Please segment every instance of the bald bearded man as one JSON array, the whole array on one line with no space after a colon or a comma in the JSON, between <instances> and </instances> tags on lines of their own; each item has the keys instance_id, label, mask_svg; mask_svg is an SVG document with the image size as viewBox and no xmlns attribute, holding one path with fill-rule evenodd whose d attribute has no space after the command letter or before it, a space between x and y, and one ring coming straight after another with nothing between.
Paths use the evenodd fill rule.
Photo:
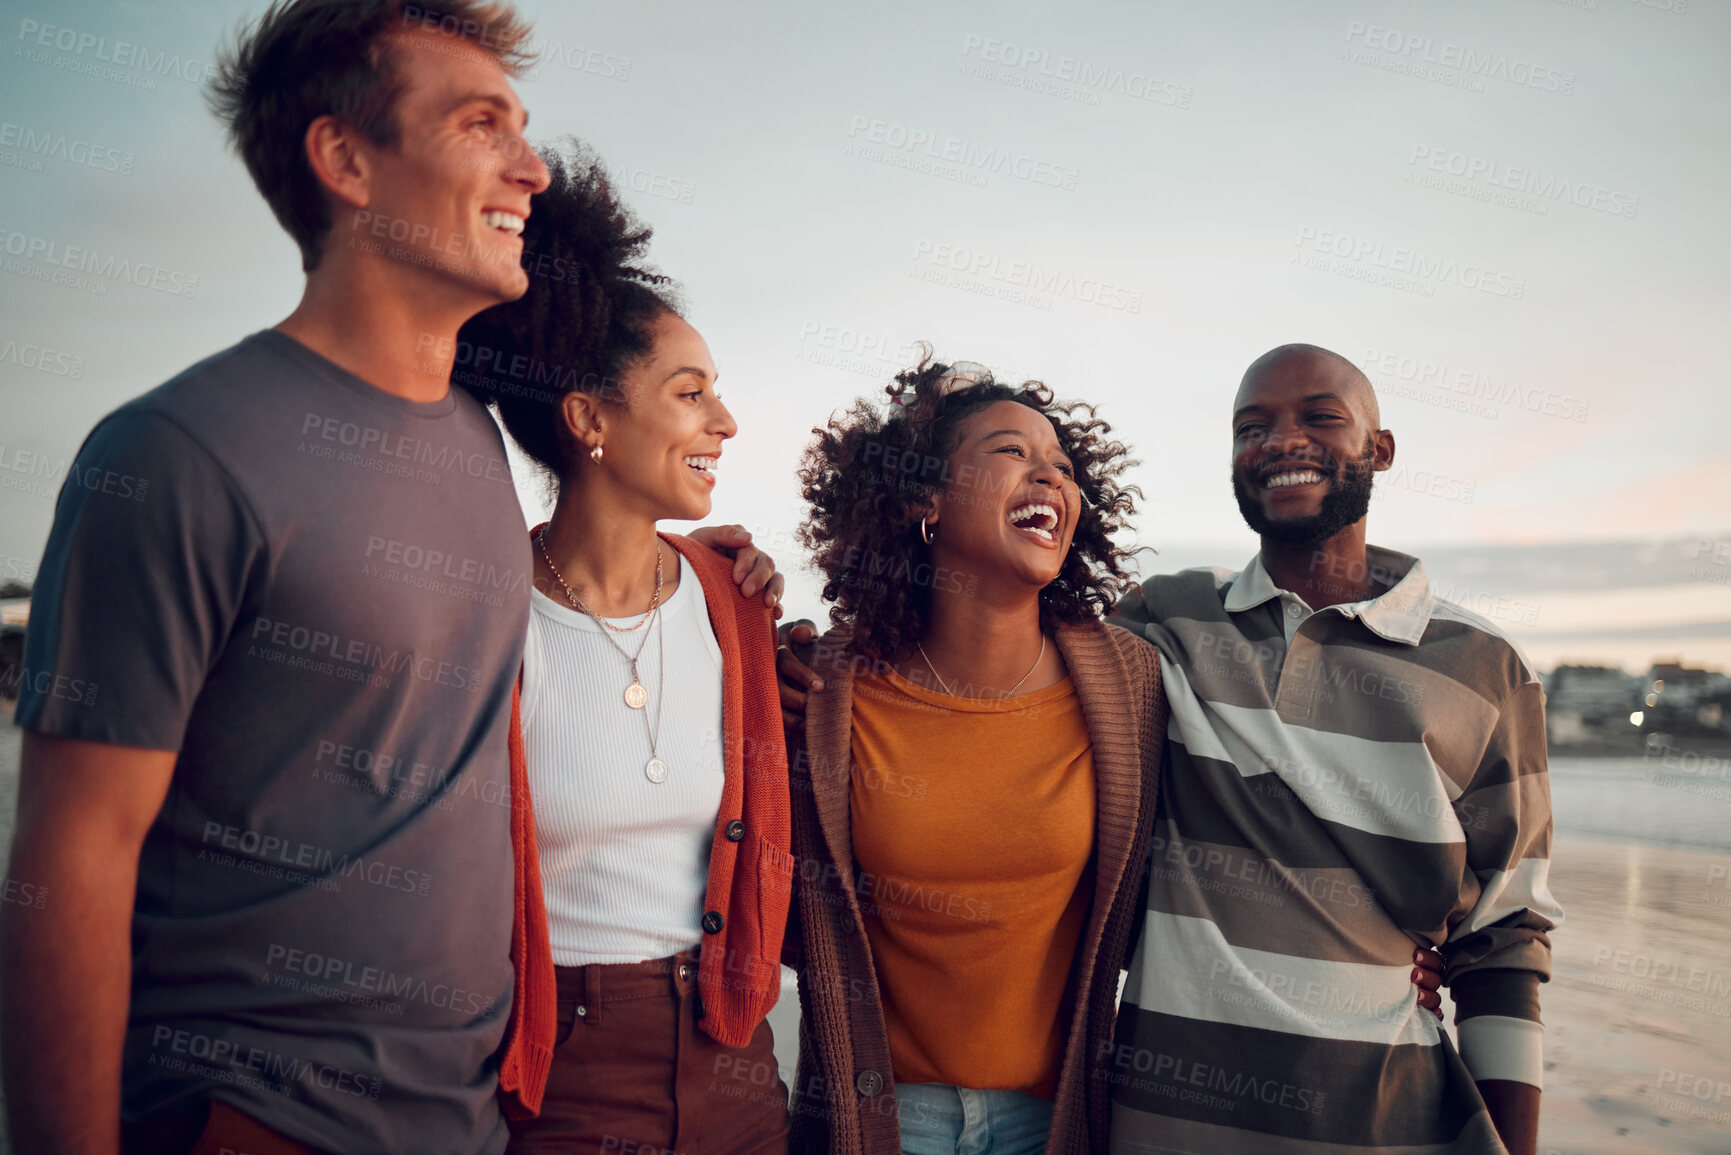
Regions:
<instances>
[{"instance_id":1,"label":"bald bearded man","mask_svg":"<svg viewBox=\"0 0 1731 1155\"><path fill-rule=\"evenodd\" d=\"M1373 475L1392 466L1396 449L1365 375L1339 354L1301 343L1272 349L1248 367L1234 401L1232 479L1241 514L1260 537L1260 551L1242 571L1194 570L1151 578L1122 602L1113 620L1157 645L1171 708L1168 754L1152 841L1144 922L1121 1006L1114 1049L1111 1151L1308 1155L1372 1152L1530 1155L1535 1150L1543 1052L1537 990L1550 973L1549 932L1562 917L1546 883L1551 826L1540 680L1518 649L1486 620L1434 596L1418 559L1365 544ZM1415 948L1441 951L1456 1005L1458 1050L1410 985Z\"/></svg>"}]
</instances>

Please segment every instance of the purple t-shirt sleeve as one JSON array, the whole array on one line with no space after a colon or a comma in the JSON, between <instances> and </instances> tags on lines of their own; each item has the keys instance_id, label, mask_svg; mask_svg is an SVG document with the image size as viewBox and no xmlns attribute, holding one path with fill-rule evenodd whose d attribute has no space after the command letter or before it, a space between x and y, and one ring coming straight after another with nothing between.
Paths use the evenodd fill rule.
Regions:
<instances>
[{"instance_id":1,"label":"purple t-shirt sleeve","mask_svg":"<svg viewBox=\"0 0 1731 1155\"><path fill-rule=\"evenodd\" d=\"M244 606L266 556L263 536L228 474L197 441L166 416L136 404L124 407L100 423L80 449L62 489L32 599L16 717L18 725L46 734L131 747L178 751L196 699Z\"/></svg>"}]
</instances>

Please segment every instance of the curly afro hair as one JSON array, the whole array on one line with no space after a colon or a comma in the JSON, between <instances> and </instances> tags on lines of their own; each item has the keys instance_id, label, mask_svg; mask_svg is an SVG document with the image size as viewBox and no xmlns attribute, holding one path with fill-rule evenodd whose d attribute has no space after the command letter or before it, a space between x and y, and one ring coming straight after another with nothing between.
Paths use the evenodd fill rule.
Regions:
<instances>
[{"instance_id":1,"label":"curly afro hair","mask_svg":"<svg viewBox=\"0 0 1731 1155\"><path fill-rule=\"evenodd\" d=\"M598 156L573 137L540 152L551 174L548 188L533 198L531 214L525 224L523 262L530 284L522 298L486 310L467 322L460 331L452 380L485 404L493 404L512 439L544 470L553 488L577 466L576 442L566 434L559 407L564 395L577 390L621 405L629 402L619 376L653 348L652 324L663 314L682 311L671 281L644 263L651 232L619 199Z\"/></svg>"},{"instance_id":2,"label":"curly afro hair","mask_svg":"<svg viewBox=\"0 0 1731 1155\"><path fill-rule=\"evenodd\" d=\"M824 578L822 593L834 625L851 628L853 649L875 660L894 660L923 635L930 607L929 567L931 547L923 542L917 526L948 478L948 458L960 443L962 421L999 400L1026 405L1049 420L1065 453L1070 457L1082 498L1081 515L1059 576L1040 593L1042 628L1097 618L1108 612L1131 579L1125 564L1131 554L1112 540L1129 522L1141 491L1118 480L1134 463L1126 446L1108 438L1111 428L1088 404L1056 401L1050 388L1035 380L1012 386L997 382L983 369L961 375L950 365L934 361L928 345L919 364L896 375L884 407L863 399L815 433L800 463L799 478L810 512L798 531Z\"/></svg>"}]
</instances>

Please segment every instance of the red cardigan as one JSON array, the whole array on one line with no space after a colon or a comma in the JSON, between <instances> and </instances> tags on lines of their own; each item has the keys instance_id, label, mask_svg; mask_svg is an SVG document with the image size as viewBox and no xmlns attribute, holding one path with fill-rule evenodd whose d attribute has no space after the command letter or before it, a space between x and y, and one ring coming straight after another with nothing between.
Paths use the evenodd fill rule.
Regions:
<instances>
[{"instance_id":1,"label":"red cardigan","mask_svg":"<svg viewBox=\"0 0 1731 1155\"><path fill-rule=\"evenodd\" d=\"M685 559L699 579L722 658L724 785L711 854L704 911L721 916L718 931L703 933L699 967L700 1027L724 1046L744 1047L780 993L780 957L793 885L788 771L775 668L774 619L758 598L743 598L733 580L730 560L680 536L662 535ZM516 911L511 952L517 983L500 1067L499 1087L507 1117L518 1120L538 1114L551 1064L556 1033L556 992L522 737L519 694L514 691L509 739Z\"/></svg>"}]
</instances>

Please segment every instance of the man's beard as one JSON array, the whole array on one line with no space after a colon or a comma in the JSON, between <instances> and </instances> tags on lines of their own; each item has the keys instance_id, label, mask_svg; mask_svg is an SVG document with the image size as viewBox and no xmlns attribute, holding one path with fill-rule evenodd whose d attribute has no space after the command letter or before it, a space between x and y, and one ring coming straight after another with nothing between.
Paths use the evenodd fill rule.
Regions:
<instances>
[{"instance_id":1,"label":"man's beard","mask_svg":"<svg viewBox=\"0 0 1731 1155\"><path fill-rule=\"evenodd\" d=\"M1344 463L1332 481L1317 513L1309 517L1276 521L1265 515L1260 503L1246 487L1237 470L1233 473L1233 489L1242 516L1251 529L1265 540L1303 547L1318 546L1366 516L1371 502L1374 472L1374 442L1368 436L1362 454Z\"/></svg>"}]
</instances>

